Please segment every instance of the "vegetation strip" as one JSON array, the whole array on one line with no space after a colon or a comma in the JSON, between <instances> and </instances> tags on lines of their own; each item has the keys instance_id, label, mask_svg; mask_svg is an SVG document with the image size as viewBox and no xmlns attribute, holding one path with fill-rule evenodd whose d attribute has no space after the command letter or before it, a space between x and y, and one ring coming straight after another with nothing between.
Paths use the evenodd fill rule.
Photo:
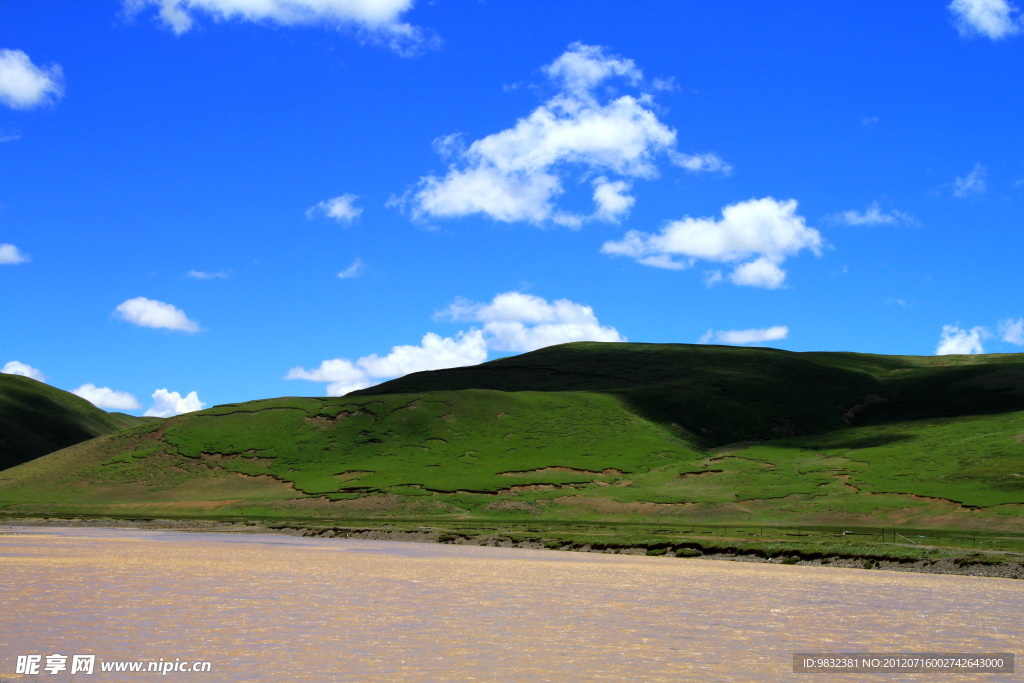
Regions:
<instances>
[{"instance_id":1,"label":"vegetation strip","mask_svg":"<svg viewBox=\"0 0 1024 683\"><path fill-rule=\"evenodd\" d=\"M947 547L917 546L864 542L799 542L776 538L753 541L737 538L716 538L697 536L673 536L650 534L538 533L489 527L472 530L454 525L451 529L424 526L405 528L383 522L374 526L337 524L308 526L248 521L145 519L122 520L88 519L21 518L4 520L0 535L12 527L41 527L141 528L196 532L271 533L305 537L417 542L652 556L692 558L812 566L821 566L1018 579L1024 579L1024 553L993 550L972 551Z\"/></svg>"}]
</instances>

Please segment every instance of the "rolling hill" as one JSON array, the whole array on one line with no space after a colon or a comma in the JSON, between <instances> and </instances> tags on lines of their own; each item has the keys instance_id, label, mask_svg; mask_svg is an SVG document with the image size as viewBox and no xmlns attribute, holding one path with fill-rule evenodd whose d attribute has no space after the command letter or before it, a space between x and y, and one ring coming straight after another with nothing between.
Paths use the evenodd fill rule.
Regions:
<instances>
[{"instance_id":1,"label":"rolling hill","mask_svg":"<svg viewBox=\"0 0 1024 683\"><path fill-rule=\"evenodd\" d=\"M472 367L418 373L340 398L284 398L225 405L111 433L0 472L0 510L7 513L293 517L454 516L624 520L643 518L867 523L1024 529L1024 355L899 357L846 353L794 353L770 349L688 345L576 343L557 346Z\"/></svg>"},{"instance_id":2,"label":"rolling hill","mask_svg":"<svg viewBox=\"0 0 1024 683\"><path fill-rule=\"evenodd\" d=\"M63 448L127 427L146 423L157 418L142 418L120 413L107 413L82 398L30 378L8 374L0 374L0 469L8 468Z\"/></svg>"}]
</instances>

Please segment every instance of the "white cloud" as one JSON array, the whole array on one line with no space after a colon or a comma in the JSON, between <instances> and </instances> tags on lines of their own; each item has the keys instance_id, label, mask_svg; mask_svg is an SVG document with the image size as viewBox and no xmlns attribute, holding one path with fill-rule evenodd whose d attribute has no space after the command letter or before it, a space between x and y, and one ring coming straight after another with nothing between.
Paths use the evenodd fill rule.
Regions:
<instances>
[{"instance_id":1,"label":"white cloud","mask_svg":"<svg viewBox=\"0 0 1024 683\"><path fill-rule=\"evenodd\" d=\"M935 355L970 354L980 354L984 353L982 341L990 337L990 333L986 328L978 326L968 330L962 329L957 326L949 325L944 325L942 331Z\"/></svg>"},{"instance_id":2,"label":"white cloud","mask_svg":"<svg viewBox=\"0 0 1024 683\"><path fill-rule=\"evenodd\" d=\"M880 123L880 117L876 116L863 116L861 119L861 123L866 127L873 129Z\"/></svg>"},{"instance_id":3,"label":"white cloud","mask_svg":"<svg viewBox=\"0 0 1024 683\"><path fill-rule=\"evenodd\" d=\"M720 331L709 330L698 340L698 344L706 344L714 340L723 344L738 345L781 340L787 338L789 330L788 326L773 326L768 328L758 329Z\"/></svg>"},{"instance_id":4,"label":"white cloud","mask_svg":"<svg viewBox=\"0 0 1024 683\"><path fill-rule=\"evenodd\" d=\"M318 203L306 211L306 217L311 219L318 215L325 216L343 224L350 224L362 213L363 209L353 205L358 196L350 194L344 194Z\"/></svg>"},{"instance_id":5,"label":"white cloud","mask_svg":"<svg viewBox=\"0 0 1024 683\"><path fill-rule=\"evenodd\" d=\"M616 223L629 212L635 202L635 198L628 194L632 184L625 181L609 181L604 175L593 180L594 190L593 198L597 208L594 214L595 219Z\"/></svg>"},{"instance_id":6,"label":"white cloud","mask_svg":"<svg viewBox=\"0 0 1024 683\"><path fill-rule=\"evenodd\" d=\"M578 42L571 45L568 50L556 59L553 63L541 69L553 80L561 82L566 90L586 98L597 85L614 76L623 77L634 85L643 79L642 73L631 59L605 55L603 47L586 45Z\"/></svg>"},{"instance_id":7,"label":"white cloud","mask_svg":"<svg viewBox=\"0 0 1024 683\"><path fill-rule=\"evenodd\" d=\"M445 339L434 333L425 334L420 345L395 346L387 356L369 355L354 361L344 358L325 360L316 368L293 367L284 379L301 379L330 383L327 388L328 396L339 396L376 384L382 381L415 372L480 364L487 359L488 349L503 351L523 352L572 341L627 341L614 328L601 326L591 308L565 299L550 302L540 297L514 292L508 292L494 297L490 303L479 303L458 299L433 317L442 320L483 322L483 329L472 328Z\"/></svg>"},{"instance_id":8,"label":"white cloud","mask_svg":"<svg viewBox=\"0 0 1024 683\"><path fill-rule=\"evenodd\" d=\"M365 265L361 258L356 258L346 269L338 273L337 277L345 279L358 277L364 269Z\"/></svg>"},{"instance_id":9,"label":"white cloud","mask_svg":"<svg viewBox=\"0 0 1024 683\"><path fill-rule=\"evenodd\" d=\"M1019 10L1013 5L1005 0L953 0L948 7L955 17L958 30L962 36L969 37L979 35L987 37L993 40L998 40L1020 32L1021 26L1014 16Z\"/></svg>"},{"instance_id":10,"label":"white cloud","mask_svg":"<svg viewBox=\"0 0 1024 683\"><path fill-rule=\"evenodd\" d=\"M121 319L139 326L160 329L178 330L193 333L200 330L198 324L188 318L183 311L170 304L163 302L142 297L138 297L124 301L115 310L115 315Z\"/></svg>"},{"instance_id":11,"label":"white cloud","mask_svg":"<svg viewBox=\"0 0 1024 683\"><path fill-rule=\"evenodd\" d=\"M776 289L782 287L787 273L768 257L763 256L752 261L737 266L729 277L730 281L737 285L759 287L770 289Z\"/></svg>"},{"instance_id":12,"label":"white cloud","mask_svg":"<svg viewBox=\"0 0 1024 683\"><path fill-rule=\"evenodd\" d=\"M405 345L393 347L390 353L383 357L373 354L360 358L354 362L344 358L323 361L319 367L309 370L299 367L290 369L284 379L301 379L330 383L327 388L327 396L342 396L352 391L374 385L381 381L415 372L480 364L487 358L487 346L480 331L475 329L442 339L438 334L429 333L424 336L419 346Z\"/></svg>"},{"instance_id":13,"label":"white cloud","mask_svg":"<svg viewBox=\"0 0 1024 683\"><path fill-rule=\"evenodd\" d=\"M917 223L911 216L903 212L894 210L887 213L881 210L880 205L877 201L871 203L863 213L852 210L829 215L827 219L836 223L842 223L853 226L866 225L916 225Z\"/></svg>"},{"instance_id":14,"label":"white cloud","mask_svg":"<svg viewBox=\"0 0 1024 683\"><path fill-rule=\"evenodd\" d=\"M195 391L189 393L183 398L179 392L170 392L165 389L158 389L151 395L155 404L144 413L144 416L160 417L164 418L204 409L206 404L200 401Z\"/></svg>"},{"instance_id":15,"label":"white cloud","mask_svg":"<svg viewBox=\"0 0 1024 683\"><path fill-rule=\"evenodd\" d=\"M489 304L477 303L459 298L447 308L436 314L435 318L484 323L483 328L489 348L501 351L525 352L557 344L579 341L623 342L627 340L614 328L601 326L591 307L563 299L550 302L540 297L513 291L496 295Z\"/></svg>"},{"instance_id":16,"label":"white cloud","mask_svg":"<svg viewBox=\"0 0 1024 683\"><path fill-rule=\"evenodd\" d=\"M34 65L26 53L19 50L2 49L0 53L0 102L14 109L27 109L54 102L63 95L62 72L60 65L52 64L44 68Z\"/></svg>"},{"instance_id":17,"label":"white cloud","mask_svg":"<svg viewBox=\"0 0 1024 683\"><path fill-rule=\"evenodd\" d=\"M953 184L953 195L958 198L965 198L977 194L981 194L985 192L987 187L986 183L987 169L981 164L977 162L971 172L963 178L957 177Z\"/></svg>"},{"instance_id":18,"label":"white cloud","mask_svg":"<svg viewBox=\"0 0 1024 683\"><path fill-rule=\"evenodd\" d=\"M435 140L435 149L452 162L445 176L426 175L405 197L390 204L410 203L414 218L449 218L480 214L502 222L554 223L575 228L590 220L617 221L633 205L629 179L657 177L654 161L660 155L668 155L671 161L694 172L728 170L728 165L713 154L687 155L676 152L676 132L661 122L652 109L649 96L623 95L603 103L596 94L598 86L615 77L636 85L643 76L632 60L606 54L603 47L575 43L543 71L558 87L556 94L513 127L464 145L457 133ZM595 211L588 216L560 211L555 201L564 191L562 180L572 167L585 178L595 177Z\"/></svg>"},{"instance_id":19,"label":"white cloud","mask_svg":"<svg viewBox=\"0 0 1024 683\"><path fill-rule=\"evenodd\" d=\"M796 213L796 200L779 201L768 197L761 199L753 199L724 207L721 219L688 217L668 223L659 234L653 235L633 230L626 233L621 241L608 241L601 248L602 253L632 257L644 265L664 268L679 269L691 266L698 259L729 263L755 258L737 266L729 277L733 284L774 288L782 286L786 273L779 267L786 258L806 248L819 255L823 244L820 232L806 225L804 218ZM674 257L685 257L681 262Z\"/></svg>"},{"instance_id":20,"label":"white cloud","mask_svg":"<svg viewBox=\"0 0 1024 683\"><path fill-rule=\"evenodd\" d=\"M45 382L46 378L41 370L15 360L6 363L0 371L0 373L24 376L41 382Z\"/></svg>"},{"instance_id":21,"label":"white cloud","mask_svg":"<svg viewBox=\"0 0 1024 683\"><path fill-rule=\"evenodd\" d=\"M429 32L400 21L400 16L412 8L415 0L123 0L124 9L129 16L143 11L148 7L157 7L159 19L176 34L180 35L192 30L197 14L207 14L216 21L236 20L284 25L314 25L353 26L360 30L362 36L372 41L383 43L403 56L412 56L437 45L439 41Z\"/></svg>"},{"instance_id":22,"label":"white cloud","mask_svg":"<svg viewBox=\"0 0 1024 683\"><path fill-rule=\"evenodd\" d=\"M113 390L107 387L97 387L91 383L87 383L70 392L83 398L99 408L109 410L134 410L142 407L136 398L130 393Z\"/></svg>"},{"instance_id":23,"label":"white cloud","mask_svg":"<svg viewBox=\"0 0 1024 683\"><path fill-rule=\"evenodd\" d=\"M373 354L359 359L359 365L372 377L396 377L421 371L478 364L486 360L486 348L478 331L472 330L465 333L459 333L453 338L443 338L436 334L429 333L424 336L419 346L407 345L393 347L390 353L382 357Z\"/></svg>"},{"instance_id":24,"label":"white cloud","mask_svg":"<svg viewBox=\"0 0 1024 683\"><path fill-rule=\"evenodd\" d=\"M30 261L30 257L19 250L15 245L9 244L0 244L0 265L8 265L26 263Z\"/></svg>"},{"instance_id":25,"label":"white cloud","mask_svg":"<svg viewBox=\"0 0 1024 683\"><path fill-rule=\"evenodd\" d=\"M191 270L185 275L190 278L204 280L217 279L221 279L229 277L229 273L226 271L210 272L203 271Z\"/></svg>"},{"instance_id":26,"label":"white cloud","mask_svg":"<svg viewBox=\"0 0 1024 683\"><path fill-rule=\"evenodd\" d=\"M998 322L998 331L1002 341L1018 345L1024 345L1024 318L1015 319L1006 319Z\"/></svg>"},{"instance_id":27,"label":"white cloud","mask_svg":"<svg viewBox=\"0 0 1024 683\"><path fill-rule=\"evenodd\" d=\"M318 368L308 370L301 367L294 367L289 370L284 379L301 379L322 382L338 382L353 383L366 379L368 375L366 371L358 366L358 360L354 363L348 359L338 358L323 361Z\"/></svg>"}]
</instances>

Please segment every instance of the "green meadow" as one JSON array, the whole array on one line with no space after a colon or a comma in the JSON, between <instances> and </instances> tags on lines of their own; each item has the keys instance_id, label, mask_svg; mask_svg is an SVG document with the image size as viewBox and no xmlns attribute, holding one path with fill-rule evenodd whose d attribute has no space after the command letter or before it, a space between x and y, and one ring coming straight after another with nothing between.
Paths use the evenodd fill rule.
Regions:
<instances>
[{"instance_id":1,"label":"green meadow","mask_svg":"<svg viewBox=\"0 0 1024 683\"><path fill-rule=\"evenodd\" d=\"M1024 360L1020 355L893 357L846 353L807 353L715 346L580 343L557 346L472 367L418 373L340 398L283 398L225 405L168 419L128 426L0 471L0 513L7 515L69 515L259 519L401 519L562 520L589 523L817 524L1024 531Z\"/></svg>"}]
</instances>

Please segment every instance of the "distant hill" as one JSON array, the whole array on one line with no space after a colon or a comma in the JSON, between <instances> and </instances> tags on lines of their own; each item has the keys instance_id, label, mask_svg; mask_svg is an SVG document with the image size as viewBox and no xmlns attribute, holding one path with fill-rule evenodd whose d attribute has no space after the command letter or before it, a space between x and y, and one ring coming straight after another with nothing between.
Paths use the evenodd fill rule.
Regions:
<instances>
[{"instance_id":1,"label":"distant hill","mask_svg":"<svg viewBox=\"0 0 1024 683\"><path fill-rule=\"evenodd\" d=\"M827 352L798 353L768 348L746 348L712 345L610 343L585 342L559 345L470 367L416 373L350 394L356 396L480 389L503 391L581 391L617 395L638 413L655 422L682 426L700 445L715 446L738 441L822 433L852 424L880 424L900 420L1024 411L1024 354L919 357Z\"/></svg>"},{"instance_id":2,"label":"distant hill","mask_svg":"<svg viewBox=\"0 0 1024 683\"><path fill-rule=\"evenodd\" d=\"M30 378L8 374L0 374L0 469L8 468L52 452L110 432L144 423L154 418L141 418L119 413L107 413L82 398Z\"/></svg>"},{"instance_id":3,"label":"distant hill","mask_svg":"<svg viewBox=\"0 0 1024 683\"><path fill-rule=\"evenodd\" d=\"M111 433L0 472L0 511L80 514L225 515L285 517L470 515L619 520L668 516L689 519L868 523L1024 528L1024 355L897 357L847 353L794 353L770 349L688 345L578 343L557 346L472 367L418 373L340 398L284 398L225 405Z\"/></svg>"}]
</instances>

